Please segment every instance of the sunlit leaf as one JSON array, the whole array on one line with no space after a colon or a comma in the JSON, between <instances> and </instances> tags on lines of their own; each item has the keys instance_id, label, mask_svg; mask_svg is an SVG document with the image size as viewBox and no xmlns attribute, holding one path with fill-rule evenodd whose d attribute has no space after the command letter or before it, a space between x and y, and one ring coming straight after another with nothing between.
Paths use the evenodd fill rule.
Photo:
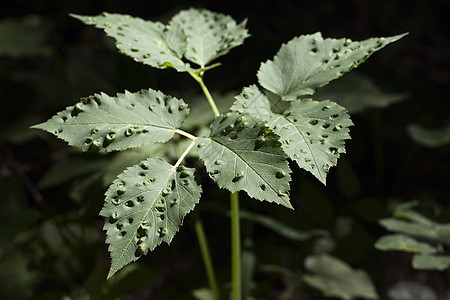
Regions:
<instances>
[{"instance_id":1,"label":"sunlit leaf","mask_svg":"<svg viewBox=\"0 0 450 300\"><path fill-rule=\"evenodd\" d=\"M199 157L203 160L210 175L220 187L233 192L244 190L252 197L257 199L284 205L292 209L289 199L290 168L286 160L287 157L281 148L281 144L278 140L278 136L267 126L254 117L235 113L230 113L216 118L211 125L211 133L209 138L197 138L197 145Z\"/></svg>"},{"instance_id":2,"label":"sunlit leaf","mask_svg":"<svg viewBox=\"0 0 450 300\"><path fill-rule=\"evenodd\" d=\"M180 12L171 19L171 24L178 24L184 31L187 37L187 47L185 57L189 60L197 64L202 68L206 66L215 59L226 54L233 48L242 44L249 35L245 27L247 21L237 24L231 17L226 15L205 10L193 9L189 9Z\"/></svg>"},{"instance_id":3,"label":"sunlit leaf","mask_svg":"<svg viewBox=\"0 0 450 300\"><path fill-rule=\"evenodd\" d=\"M126 149L159 142L164 142L170 140L177 129L183 122L187 116L189 111L186 104L181 100L167 96L160 92L149 89L133 93L127 91L114 97L103 94L96 94L83 99L75 105L69 107L62 111L46 122L32 127L47 131L66 141L71 145L86 151L106 152Z\"/></svg>"},{"instance_id":4,"label":"sunlit leaf","mask_svg":"<svg viewBox=\"0 0 450 300\"><path fill-rule=\"evenodd\" d=\"M386 38L373 38L358 42L351 41L350 39L323 39L321 33L314 33L316 34L304 35L295 38L283 45L273 59L261 64L258 74L259 83L265 88L274 93L280 96L282 100L293 100L302 95L310 95L314 93L316 89L341 76L346 72L356 67L363 62L373 53L404 36L404 34Z\"/></svg>"},{"instance_id":5,"label":"sunlit leaf","mask_svg":"<svg viewBox=\"0 0 450 300\"><path fill-rule=\"evenodd\" d=\"M283 149L289 157L301 167L311 173L324 184L330 167L335 166L340 153L345 153L345 140L350 138L348 128L352 123L345 109L335 103L326 100L321 102L304 99L290 103L281 113L272 112L278 110L278 105L286 105L281 102L272 100L258 90L257 86L251 86L243 90L236 100L231 109L240 112L254 115L267 122L271 129L280 136Z\"/></svg>"},{"instance_id":6,"label":"sunlit leaf","mask_svg":"<svg viewBox=\"0 0 450 300\"><path fill-rule=\"evenodd\" d=\"M125 170L112 184L106 193L106 198L104 206L100 214L106 219L104 228L107 232L107 240L112 261L108 278L124 266L137 259L163 242L170 243L173 237L181 225L186 214L190 212L199 201L201 189L194 179L194 169L188 168L182 166L176 167L160 159L147 159L136 165Z\"/></svg>"},{"instance_id":7,"label":"sunlit leaf","mask_svg":"<svg viewBox=\"0 0 450 300\"><path fill-rule=\"evenodd\" d=\"M166 26L159 22L145 21L145 20L127 15L106 13L96 16L89 16L71 15L76 18L88 25L93 25L105 31L107 35L116 40L116 45L120 52L133 58L134 60L150 66L163 69L171 66L179 72L196 71L181 59L186 45L183 41L183 33L176 26Z\"/></svg>"}]
</instances>

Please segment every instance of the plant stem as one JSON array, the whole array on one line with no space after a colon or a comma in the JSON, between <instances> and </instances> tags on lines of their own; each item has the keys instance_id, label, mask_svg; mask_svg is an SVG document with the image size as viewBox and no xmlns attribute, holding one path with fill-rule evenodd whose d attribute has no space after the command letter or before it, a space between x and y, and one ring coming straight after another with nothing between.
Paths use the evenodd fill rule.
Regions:
<instances>
[{"instance_id":1,"label":"plant stem","mask_svg":"<svg viewBox=\"0 0 450 300\"><path fill-rule=\"evenodd\" d=\"M240 231L239 208L239 199L238 192L230 193L231 215L231 240L232 262L232 300L241 300L241 260Z\"/></svg>"},{"instance_id":2,"label":"plant stem","mask_svg":"<svg viewBox=\"0 0 450 300\"><path fill-rule=\"evenodd\" d=\"M203 77L193 72L189 72L189 73L200 85L211 107L215 116L219 116L220 114L218 109L208 89L204 83L202 78Z\"/></svg>"},{"instance_id":3,"label":"plant stem","mask_svg":"<svg viewBox=\"0 0 450 300\"><path fill-rule=\"evenodd\" d=\"M241 300L242 296L241 287L241 257L240 234L239 206L239 199L238 192L230 193L231 215L231 241L232 263L232 300ZM188 72L200 85L216 117L220 115L220 113L209 91L203 81L201 75L192 72Z\"/></svg>"},{"instance_id":4,"label":"plant stem","mask_svg":"<svg viewBox=\"0 0 450 300\"><path fill-rule=\"evenodd\" d=\"M207 241L203 223L198 213L195 213L194 216L195 218L194 225L203 259L205 268L207 274L208 282L214 298L216 300L220 300L220 295L215 273L214 267L212 261L209 248Z\"/></svg>"},{"instance_id":5,"label":"plant stem","mask_svg":"<svg viewBox=\"0 0 450 300\"><path fill-rule=\"evenodd\" d=\"M176 130L175 131L175 132L192 140L195 140L196 138L195 136L189 133L179 129L178 129Z\"/></svg>"},{"instance_id":6,"label":"plant stem","mask_svg":"<svg viewBox=\"0 0 450 300\"><path fill-rule=\"evenodd\" d=\"M185 157L189 152L195 144L195 138L189 145L179 158L174 166L174 168L178 167Z\"/></svg>"}]
</instances>

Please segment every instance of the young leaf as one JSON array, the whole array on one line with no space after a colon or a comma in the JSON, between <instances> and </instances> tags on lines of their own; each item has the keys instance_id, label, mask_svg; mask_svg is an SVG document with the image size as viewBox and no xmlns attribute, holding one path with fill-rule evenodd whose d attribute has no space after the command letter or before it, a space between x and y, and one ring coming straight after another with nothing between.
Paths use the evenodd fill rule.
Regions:
<instances>
[{"instance_id":1,"label":"young leaf","mask_svg":"<svg viewBox=\"0 0 450 300\"><path fill-rule=\"evenodd\" d=\"M180 72L195 71L189 64L185 63L182 59L187 44L182 30L175 25L166 26L159 22L146 21L136 17L132 17L128 15L104 13L97 16L88 16L72 15L72 16L88 25L95 25L96 27L104 30L106 34L116 40L116 45L120 52L133 58L134 60L150 66L163 69L169 67L173 68Z\"/></svg>"},{"instance_id":2,"label":"young leaf","mask_svg":"<svg viewBox=\"0 0 450 300\"><path fill-rule=\"evenodd\" d=\"M335 166L340 153L345 153L344 141L350 138L348 127L353 124L345 109L333 102L326 100L320 102L309 99L303 99L290 103L287 109L283 109L284 113L273 113L272 110L277 110L280 105L284 105L283 102L272 100L258 90L257 86L252 86L243 90L231 108L238 112L256 115L268 123L275 133L279 135L284 152L302 168L310 172L323 183L326 184L326 176L330 167Z\"/></svg>"},{"instance_id":3,"label":"young leaf","mask_svg":"<svg viewBox=\"0 0 450 300\"><path fill-rule=\"evenodd\" d=\"M232 192L244 190L252 197L257 199L284 205L292 209L289 199L289 193L290 169L278 138L269 127L250 115L242 115L235 113L230 113L216 118L211 125L211 134L209 138L197 138L198 156L203 160L212 179L216 181L220 188L225 188Z\"/></svg>"},{"instance_id":4,"label":"young leaf","mask_svg":"<svg viewBox=\"0 0 450 300\"><path fill-rule=\"evenodd\" d=\"M371 280L365 271L352 269L348 264L336 258L326 255L308 256L305 261L305 266L307 270L313 273L313 275L304 275L303 280L309 285L322 291L325 296L332 297L336 297L342 299L354 299L358 298L371 299L378 299L378 296Z\"/></svg>"},{"instance_id":5,"label":"young leaf","mask_svg":"<svg viewBox=\"0 0 450 300\"><path fill-rule=\"evenodd\" d=\"M449 268L450 266L450 256L440 255L415 254L413 258L412 264L414 269L429 270L436 270L443 271Z\"/></svg>"},{"instance_id":6,"label":"young leaf","mask_svg":"<svg viewBox=\"0 0 450 300\"><path fill-rule=\"evenodd\" d=\"M436 248L427 243L419 242L412 238L399 234L389 234L391 235L386 235L382 237L376 242L375 247L376 248L383 251L387 251L392 250L410 252L414 253L433 254L437 252Z\"/></svg>"},{"instance_id":7,"label":"young leaf","mask_svg":"<svg viewBox=\"0 0 450 300\"><path fill-rule=\"evenodd\" d=\"M283 44L273 60L262 63L257 75L260 83L263 87L280 96L282 100L293 100L302 95L310 95L314 93L316 89L341 76L346 72L356 67L372 54L389 44L403 37L406 34L385 38L373 38L360 42L354 42L349 39L323 39L320 33L315 33L294 38L286 44Z\"/></svg>"},{"instance_id":8,"label":"young leaf","mask_svg":"<svg viewBox=\"0 0 450 300\"><path fill-rule=\"evenodd\" d=\"M181 100L167 96L160 92L149 89L133 93L127 91L114 97L109 96L103 93L94 95L83 99L75 105L69 107L62 111L46 122L31 127L47 131L66 141L71 145L86 151L93 151L106 152L131 148L158 142L164 142L170 140L177 129L187 117L189 110L186 104Z\"/></svg>"},{"instance_id":9,"label":"young leaf","mask_svg":"<svg viewBox=\"0 0 450 300\"><path fill-rule=\"evenodd\" d=\"M249 36L247 29L245 28L246 20L238 24L229 16L213 12L206 10L191 9L182 11L173 17L170 24L177 24L185 31L187 38L187 49L185 55L187 59L197 64L202 68L215 59L228 53L233 48L242 44L245 39Z\"/></svg>"},{"instance_id":10,"label":"young leaf","mask_svg":"<svg viewBox=\"0 0 450 300\"><path fill-rule=\"evenodd\" d=\"M194 170L183 166L175 167L160 159L147 159L136 165L125 170L112 184L107 191L105 203L100 215L106 218L104 228L107 232L107 241L111 255L112 262L108 278L127 264L138 259L142 255L153 249L163 242L170 243L182 222L185 215L190 212L199 201L201 189L194 179Z\"/></svg>"}]
</instances>

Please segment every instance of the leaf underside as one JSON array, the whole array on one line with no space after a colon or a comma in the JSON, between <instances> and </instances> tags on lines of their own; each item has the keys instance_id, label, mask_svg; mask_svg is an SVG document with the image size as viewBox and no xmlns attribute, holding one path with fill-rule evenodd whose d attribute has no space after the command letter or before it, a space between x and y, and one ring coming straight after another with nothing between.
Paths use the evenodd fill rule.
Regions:
<instances>
[{"instance_id":1,"label":"leaf underside","mask_svg":"<svg viewBox=\"0 0 450 300\"><path fill-rule=\"evenodd\" d=\"M233 48L242 44L249 35L245 27L245 21L237 25L231 17L206 10L190 9L181 12L174 16L167 26L159 22L148 21L127 15L106 13L96 16L89 16L71 15L86 24L93 25L105 31L107 35L115 39L117 47L121 53L131 57L136 61L161 69L171 67L180 72L197 72L208 68L207 64L219 57L226 54ZM188 61L197 64L200 68L192 67Z\"/></svg>"},{"instance_id":2,"label":"leaf underside","mask_svg":"<svg viewBox=\"0 0 450 300\"><path fill-rule=\"evenodd\" d=\"M199 157L203 160L210 176L219 186L233 192L245 190L249 196L262 201L274 202L292 208L289 199L289 193L290 169L280 143L276 134L256 118L249 115L241 115L237 113L230 113L216 118L211 125L211 134L209 138L197 138L197 145Z\"/></svg>"},{"instance_id":3,"label":"leaf underside","mask_svg":"<svg viewBox=\"0 0 450 300\"><path fill-rule=\"evenodd\" d=\"M386 38L373 38L358 42L351 41L350 39L323 39L320 32L312 34L299 36L293 39L286 44L283 44L279 51L272 60L262 63L257 75L259 82L263 87L279 96L284 100L292 100L303 95L310 95L314 93L316 89L341 76L364 61L373 53L404 36L404 34Z\"/></svg>"},{"instance_id":4,"label":"leaf underside","mask_svg":"<svg viewBox=\"0 0 450 300\"><path fill-rule=\"evenodd\" d=\"M243 89L241 94L237 98L230 110L255 115L267 122L271 129L279 136L282 147L286 154L302 168L308 171L324 184L326 183L326 176L330 168L336 165L340 154L345 152L345 140L350 138L348 127L353 124L345 109L333 102L326 100L320 102L309 99L300 99L287 104L279 101L274 101L261 92L255 85ZM288 106L279 113L272 112L278 110L279 105Z\"/></svg>"},{"instance_id":5,"label":"leaf underside","mask_svg":"<svg viewBox=\"0 0 450 300\"><path fill-rule=\"evenodd\" d=\"M176 24L185 31L187 39L187 46L185 56L188 60L195 63L203 68L209 63L217 58L226 54L233 48L242 44L249 35L245 27L246 20L238 24L229 16L213 12L206 10L191 9L182 11L173 17L170 23L171 25Z\"/></svg>"},{"instance_id":6,"label":"leaf underside","mask_svg":"<svg viewBox=\"0 0 450 300\"><path fill-rule=\"evenodd\" d=\"M78 103L65 109L46 122L33 126L51 133L66 141L71 145L86 151L107 152L141 146L159 142L165 142L172 138L177 129L187 117L189 110L183 101L166 95L160 92L149 89L133 93L127 91L114 97L109 96L103 93L94 95L83 99Z\"/></svg>"},{"instance_id":7,"label":"leaf underside","mask_svg":"<svg viewBox=\"0 0 450 300\"><path fill-rule=\"evenodd\" d=\"M163 160L151 158L143 161L139 164L129 168L119 175L106 192L106 200L100 215L106 218L104 228L107 232L106 242L110 244L109 249L112 262L108 278L130 262L134 261L163 242L170 243L173 237L181 225L186 214L190 212L199 201L201 189L194 179L194 169L182 166L174 167Z\"/></svg>"}]
</instances>

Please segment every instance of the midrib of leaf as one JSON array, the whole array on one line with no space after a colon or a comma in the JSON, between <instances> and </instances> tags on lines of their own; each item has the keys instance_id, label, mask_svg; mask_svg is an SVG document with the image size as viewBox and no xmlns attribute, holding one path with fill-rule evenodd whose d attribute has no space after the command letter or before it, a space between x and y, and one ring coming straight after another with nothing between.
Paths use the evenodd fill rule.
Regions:
<instances>
[{"instance_id":1,"label":"midrib of leaf","mask_svg":"<svg viewBox=\"0 0 450 300\"><path fill-rule=\"evenodd\" d=\"M285 91L285 93L289 94L288 92L292 83L296 77L298 72L303 66L302 64L298 62L298 57L296 56L293 57L296 59L295 64L298 67L296 67L294 72L294 76L292 76L288 85ZM311 68L305 77L303 81L303 83L307 81L306 80L307 78L314 68L312 66ZM307 51L304 51L303 54L302 59L299 61L302 61L306 55ZM280 99L282 100L286 95L282 95L282 96ZM321 61L317 60L316 65ZM314 66L315 68L315 65Z\"/></svg>"},{"instance_id":2,"label":"midrib of leaf","mask_svg":"<svg viewBox=\"0 0 450 300\"><path fill-rule=\"evenodd\" d=\"M175 167L172 167L171 170L170 174L167 178L163 185L162 184L161 188L155 196L153 200L151 205L149 205L149 208L145 210L139 210L131 213L120 219L121 220L132 215L143 211L147 211L142 220L145 220L153 207L153 206L158 198L158 196L162 194L163 189L165 188L167 183L172 176L175 172ZM125 254L128 250L129 247L133 240L132 236L126 246L122 252L120 256L120 258L117 262L116 265L120 265L120 261L124 258ZM140 193L134 194L131 198L144 193L149 192L147 191L143 191ZM167 222L169 218L165 218L164 221L167 228ZM167 205L166 201L164 201L164 205L167 212ZM151 242L155 243L155 241L156 235L153 235L153 241ZM169 171L170 169L166 171L159 174L161 174ZM111 267L111 269L117 269L112 267ZM125 206L125 203L121 204ZM171 224L175 225L173 222Z\"/></svg>"},{"instance_id":3,"label":"midrib of leaf","mask_svg":"<svg viewBox=\"0 0 450 300\"><path fill-rule=\"evenodd\" d=\"M101 122L105 125L119 125L123 124L134 125L139 125L149 127L154 127L169 130L175 131L177 128L173 128L171 124L163 117L159 116L153 112L150 112L166 123L169 126L165 127L159 125L149 124L145 119L131 111L128 110L127 112L131 112L134 115L139 119L145 122L143 123L131 123L122 119L117 116L113 114L108 110L102 110L110 116L120 121L116 123L112 122L106 121L93 114L89 111L82 111L82 113L90 116L95 119L99 120ZM90 122L83 123L79 122L75 117L73 120L77 124L67 124L64 126L76 126L83 125L85 126L98 125L98 123L88 123ZM147 108L140 103L139 104L146 109ZM171 115L173 121L173 115ZM120 128L122 129L127 126Z\"/></svg>"},{"instance_id":4,"label":"midrib of leaf","mask_svg":"<svg viewBox=\"0 0 450 300\"><path fill-rule=\"evenodd\" d=\"M254 169L247 162L247 160L243 159L239 154L235 152L230 148L223 144L212 138L208 138L213 140L217 143L219 144L223 147L222 154L225 148L226 149L232 153L235 154L235 161L233 165L234 167L234 173L236 173L236 157L240 157L238 158L245 163L246 169L250 168L253 172L259 176L265 183L269 185L270 189L276 194L279 192L275 190L270 183L270 182L265 180L264 176L262 176ZM290 203L284 201L287 207L290 207ZM264 163L254 162L255 164L268 165ZM241 150L239 151L246 152L251 152L251 150ZM264 152L271 155L276 156L276 154ZM247 178L245 178L246 182L248 183Z\"/></svg>"}]
</instances>

